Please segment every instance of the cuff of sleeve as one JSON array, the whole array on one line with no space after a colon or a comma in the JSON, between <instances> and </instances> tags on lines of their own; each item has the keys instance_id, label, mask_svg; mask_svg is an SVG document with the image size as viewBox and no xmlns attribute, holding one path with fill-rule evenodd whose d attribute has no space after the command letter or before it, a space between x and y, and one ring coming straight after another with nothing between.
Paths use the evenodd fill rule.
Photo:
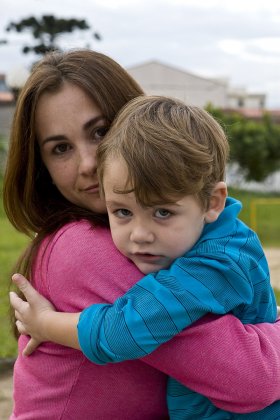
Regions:
<instances>
[{"instance_id":1,"label":"cuff of sleeve","mask_svg":"<svg viewBox=\"0 0 280 420\"><path fill-rule=\"evenodd\" d=\"M94 304L82 311L79 320L77 328L78 330L78 338L81 349L84 355L91 361L97 364L102 365L107 363L98 357L98 334L93 332L93 326L97 324L97 320L106 305L102 304Z\"/></svg>"}]
</instances>

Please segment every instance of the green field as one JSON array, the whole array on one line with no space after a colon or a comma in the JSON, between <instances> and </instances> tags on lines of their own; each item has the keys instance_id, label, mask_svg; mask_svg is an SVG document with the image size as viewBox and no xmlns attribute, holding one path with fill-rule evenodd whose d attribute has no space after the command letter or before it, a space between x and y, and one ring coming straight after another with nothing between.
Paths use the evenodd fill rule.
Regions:
<instances>
[{"instance_id":1,"label":"green field","mask_svg":"<svg viewBox=\"0 0 280 420\"><path fill-rule=\"evenodd\" d=\"M238 190L229 189L229 195L233 196L241 201L244 206L240 215L240 219L244 221L248 225L253 228L251 217L251 203L256 201L263 200L267 201L267 204L257 205L257 226L256 230L261 241L264 247L280 247L280 194L274 194L256 193Z\"/></svg>"},{"instance_id":2,"label":"green field","mask_svg":"<svg viewBox=\"0 0 280 420\"><path fill-rule=\"evenodd\" d=\"M16 232L7 220L4 213L2 203L2 196L1 194L0 215L0 357L13 357L16 353L16 343L12 336L10 331L9 316L8 292L10 279L10 275L13 271L13 266L21 252L26 245L29 239L23 235ZM269 205L269 201L267 205L260 206L257 211L258 231L259 236L264 246L269 246L280 247L280 220L279 215L280 205ZM240 218L246 223L250 225L250 204L251 200L263 198L270 199L280 199L280 195L255 194L236 190L230 190L230 194L243 202L243 209ZM280 292L276 291L277 298L280 305ZM0 191L2 191L2 182L0 179Z\"/></svg>"},{"instance_id":3,"label":"green field","mask_svg":"<svg viewBox=\"0 0 280 420\"><path fill-rule=\"evenodd\" d=\"M16 343L11 334L10 329L10 325L8 321L9 317L9 308L8 295L10 274L14 271L12 269L17 258L25 247L28 241L27 237L17 232L10 224L5 216L2 203L2 193L1 194L0 215L0 357L12 357L15 353ZM2 192L2 181L1 183L1 192Z\"/></svg>"}]
</instances>

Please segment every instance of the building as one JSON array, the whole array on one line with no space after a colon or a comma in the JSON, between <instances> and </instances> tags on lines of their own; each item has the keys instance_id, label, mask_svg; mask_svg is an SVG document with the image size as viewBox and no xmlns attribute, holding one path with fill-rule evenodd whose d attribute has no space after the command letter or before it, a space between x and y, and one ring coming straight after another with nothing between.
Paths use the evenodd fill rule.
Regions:
<instances>
[{"instance_id":1,"label":"building","mask_svg":"<svg viewBox=\"0 0 280 420\"><path fill-rule=\"evenodd\" d=\"M163 95L175 97L185 102L196 106L203 107L210 103L215 107L226 109L242 109L246 108L253 109L264 109L265 105L266 95L262 93L249 93L244 89L235 89L230 87L227 79L208 78L202 77L181 69L168 65L156 60L152 60L126 69L138 82L147 94Z\"/></svg>"},{"instance_id":2,"label":"building","mask_svg":"<svg viewBox=\"0 0 280 420\"><path fill-rule=\"evenodd\" d=\"M6 144L9 133L15 106L14 101L14 95L7 86L5 80L5 75L0 73L0 140L2 145L2 141Z\"/></svg>"},{"instance_id":3,"label":"building","mask_svg":"<svg viewBox=\"0 0 280 420\"><path fill-rule=\"evenodd\" d=\"M259 110L263 110L265 107L266 95L261 93L249 93L243 88L236 88L228 91L228 108L233 109L240 109Z\"/></svg>"},{"instance_id":4,"label":"building","mask_svg":"<svg viewBox=\"0 0 280 420\"><path fill-rule=\"evenodd\" d=\"M4 74L0 74L0 104L9 103L13 101L13 94L10 90L6 84L5 77L5 75Z\"/></svg>"}]
</instances>

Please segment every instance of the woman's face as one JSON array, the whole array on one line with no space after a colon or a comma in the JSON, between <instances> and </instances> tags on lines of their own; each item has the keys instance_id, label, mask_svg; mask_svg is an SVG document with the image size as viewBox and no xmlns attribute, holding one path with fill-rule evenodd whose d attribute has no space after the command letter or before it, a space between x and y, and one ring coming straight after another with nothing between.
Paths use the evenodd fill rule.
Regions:
<instances>
[{"instance_id":1,"label":"woman's face","mask_svg":"<svg viewBox=\"0 0 280 420\"><path fill-rule=\"evenodd\" d=\"M99 108L83 90L76 86L66 82L59 91L52 93L45 92L40 98L37 105L35 116L35 127L42 159L55 185L62 195L71 202L81 207L103 214L106 210L104 202L99 195L99 188L96 169L96 152L98 145L107 131L107 123Z\"/></svg>"}]
</instances>

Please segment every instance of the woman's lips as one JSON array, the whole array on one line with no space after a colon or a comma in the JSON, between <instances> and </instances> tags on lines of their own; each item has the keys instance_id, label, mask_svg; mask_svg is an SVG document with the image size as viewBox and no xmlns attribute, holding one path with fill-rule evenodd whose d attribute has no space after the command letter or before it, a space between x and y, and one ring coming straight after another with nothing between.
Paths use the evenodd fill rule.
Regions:
<instances>
[{"instance_id":1,"label":"woman's lips","mask_svg":"<svg viewBox=\"0 0 280 420\"><path fill-rule=\"evenodd\" d=\"M99 185L97 184L95 185L90 186L82 191L84 191L84 192L93 194L94 193L98 193L99 191Z\"/></svg>"}]
</instances>

